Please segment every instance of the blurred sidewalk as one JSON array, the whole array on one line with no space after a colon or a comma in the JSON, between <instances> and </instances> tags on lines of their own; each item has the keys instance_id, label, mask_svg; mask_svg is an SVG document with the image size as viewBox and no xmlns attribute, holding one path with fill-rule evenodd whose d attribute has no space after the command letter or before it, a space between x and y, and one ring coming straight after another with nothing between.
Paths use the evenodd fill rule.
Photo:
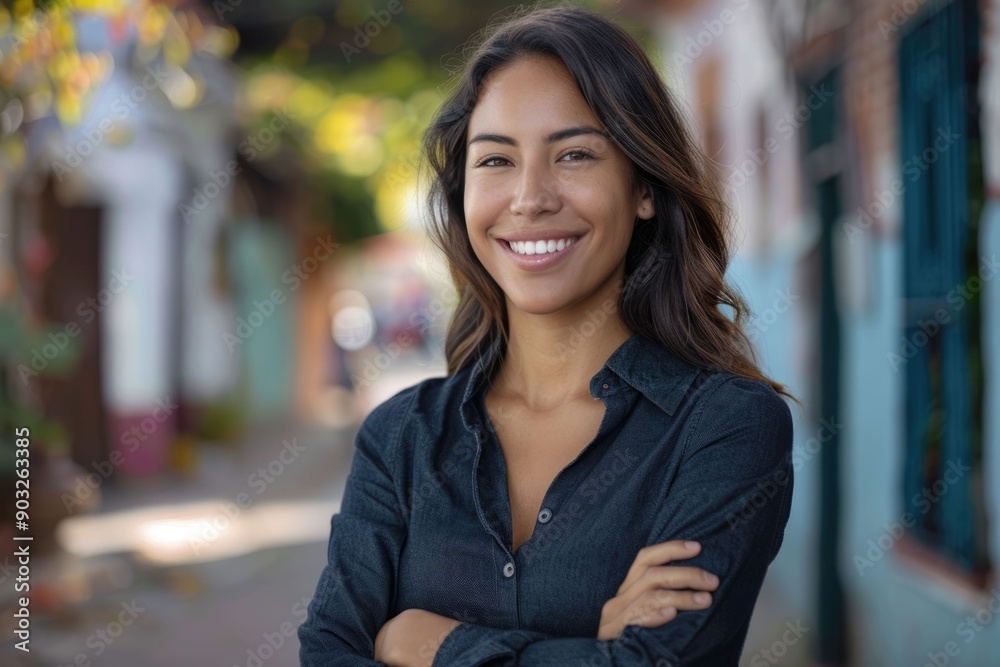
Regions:
<instances>
[{"instance_id":1,"label":"blurred sidewalk","mask_svg":"<svg viewBox=\"0 0 1000 667\"><path fill-rule=\"evenodd\" d=\"M238 446L200 445L196 477L181 481L171 480L153 488L103 487L104 499L99 513L74 519L86 527L84 520L134 516L137 509L168 520L189 507L232 508L236 502L251 500L229 524L224 510L215 509L211 515L222 529L213 543L239 534L253 551L233 557L196 563L181 563L197 551L190 541L156 552L156 541L143 552L107 553L80 557L66 554L32 563L31 654L13 649L12 641L0 647L0 664L8 666L100 665L104 667L255 666L298 666L297 644L293 629L304 619L304 605L311 598L325 562L329 519L337 508L350 463L354 429L337 430L289 425L261 427ZM93 542L98 545L129 539L137 531L90 525L85 531L72 531L71 543ZM250 536L264 540L265 547L253 550ZM267 538L276 535L277 546L266 546Z\"/></svg>"}]
</instances>

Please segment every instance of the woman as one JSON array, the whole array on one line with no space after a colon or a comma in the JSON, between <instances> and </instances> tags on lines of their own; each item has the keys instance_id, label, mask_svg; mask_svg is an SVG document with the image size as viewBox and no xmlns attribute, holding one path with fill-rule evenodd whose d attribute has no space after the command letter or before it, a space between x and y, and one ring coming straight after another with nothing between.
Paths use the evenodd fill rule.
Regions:
<instances>
[{"instance_id":1,"label":"woman","mask_svg":"<svg viewBox=\"0 0 1000 667\"><path fill-rule=\"evenodd\" d=\"M449 377L430 379L397 393L363 420L341 510L333 518L326 566L300 633L302 665L736 665L766 570L780 546L792 496L792 424L784 389L757 369L742 329L747 306L723 281L729 258L725 237L726 210L710 172L650 61L631 37L607 20L576 7L534 11L497 28L471 58L463 77L424 136L432 173L432 237L446 254L460 297L446 337Z\"/></svg>"}]
</instances>

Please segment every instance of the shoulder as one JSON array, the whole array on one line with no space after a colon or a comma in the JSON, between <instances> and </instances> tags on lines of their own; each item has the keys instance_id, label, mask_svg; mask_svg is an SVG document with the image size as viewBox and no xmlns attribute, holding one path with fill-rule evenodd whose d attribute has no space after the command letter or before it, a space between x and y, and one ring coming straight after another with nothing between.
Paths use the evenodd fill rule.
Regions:
<instances>
[{"instance_id":1,"label":"shoulder","mask_svg":"<svg viewBox=\"0 0 1000 667\"><path fill-rule=\"evenodd\" d=\"M749 378L729 372L717 372L708 375L705 381L705 392L701 400L703 407L728 407L734 419L742 418L749 422L791 419L790 409L786 401L767 381Z\"/></svg>"},{"instance_id":2,"label":"shoulder","mask_svg":"<svg viewBox=\"0 0 1000 667\"><path fill-rule=\"evenodd\" d=\"M398 438L405 423L414 417L418 416L433 423L440 423L451 405L456 406L461 400L465 387L466 372L461 371L450 376L428 378L396 392L376 406L363 420L359 428L359 433L371 436L378 436L380 440Z\"/></svg>"},{"instance_id":3,"label":"shoulder","mask_svg":"<svg viewBox=\"0 0 1000 667\"><path fill-rule=\"evenodd\" d=\"M790 457L793 437L792 416L788 403L768 382L723 371L703 374L692 398L693 404L685 431L685 456L690 456L703 449L723 441L734 443L733 454L748 459L774 464L777 459Z\"/></svg>"}]
</instances>

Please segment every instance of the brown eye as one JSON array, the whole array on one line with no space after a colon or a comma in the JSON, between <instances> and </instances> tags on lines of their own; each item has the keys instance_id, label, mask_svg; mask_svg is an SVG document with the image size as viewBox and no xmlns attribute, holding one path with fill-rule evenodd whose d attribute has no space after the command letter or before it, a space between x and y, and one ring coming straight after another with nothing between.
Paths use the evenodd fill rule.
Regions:
<instances>
[{"instance_id":1,"label":"brown eye","mask_svg":"<svg viewBox=\"0 0 1000 667\"><path fill-rule=\"evenodd\" d=\"M594 155L588 151L580 149L576 149L569 152L560 158L561 161L571 157L575 158L567 161L579 161L593 159Z\"/></svg>"},{"instance_id":2,"label":"brown eye","mask_svg":"<svg viewBox=\"0 0 1000 667\"><path fill-rule=\"evenodd\" d=\"M487 156L481 159L475 163L474 167L478 167L485 166L489 167L500 166L505 166L502 164L489 164L500 161L509 164L506 158L499 156L494 155L492 156Z\"/></svg>"}]
</instances>

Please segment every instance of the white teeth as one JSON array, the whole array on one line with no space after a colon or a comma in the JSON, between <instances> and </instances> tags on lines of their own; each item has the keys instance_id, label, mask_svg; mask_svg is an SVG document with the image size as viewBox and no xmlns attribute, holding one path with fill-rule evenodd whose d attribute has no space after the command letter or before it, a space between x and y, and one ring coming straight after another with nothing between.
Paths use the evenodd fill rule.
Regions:
<instances>
[{"instance_id":1,"label":"white teeth","mask_svg":"<svg viewBox=\"0 0 1000 667\"><path fill-rule=\"evenodd\" d=\"M526 241L508 242L508 244L513 251L522 255L546 254L561 251L576 241L573 237L556 240L550 240Z\"/></svg>"}]
</instances>

